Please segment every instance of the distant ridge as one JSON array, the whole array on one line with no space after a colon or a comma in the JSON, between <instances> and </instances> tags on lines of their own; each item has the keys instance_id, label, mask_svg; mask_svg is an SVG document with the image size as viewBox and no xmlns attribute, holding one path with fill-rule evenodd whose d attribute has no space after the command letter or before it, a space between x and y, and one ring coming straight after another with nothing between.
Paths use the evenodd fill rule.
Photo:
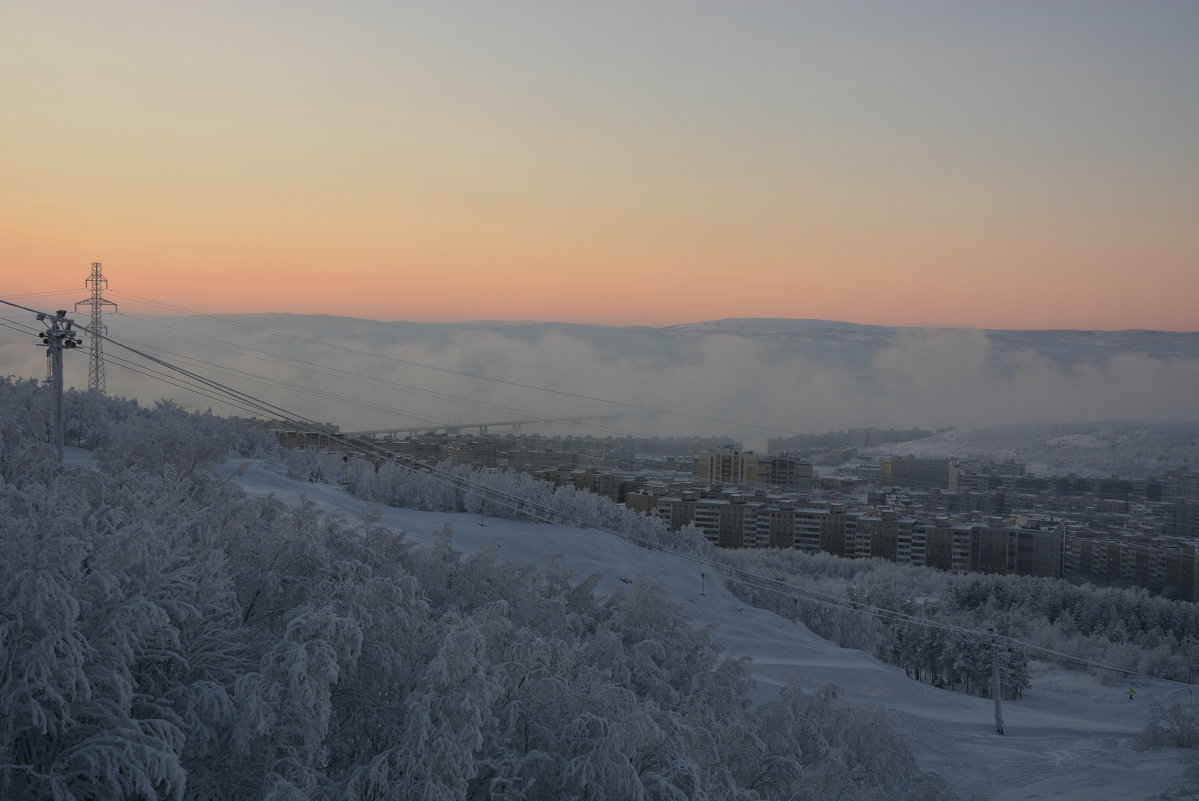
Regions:
<instances>
[{"instance_id":1,"label":"distant ridge","mask_svg":"<svg viewBox=\"0 0 1199 801\"><path fill-rule=\"evenodd\" d=\"M843 330L885 330L890 327L828 320L803 318L725 318L723 319L665 326L661 330L675 332L726 332L752 334L757 333L776 333L792 331Z\"/></svg>"},{"instance_id":2,"label":"distant ridge","mask_svg":"<svg viewBox=\"0 0 1199 801\"><path fill-rule=\"evenodd\" d=\"M675 331L756 333L776 333L788 331L847 330L912 331L979 331L989 334L1063 334L1072 333L1094 335L1106 334L1188 336L1199 335L1199 331L1176 331L1153 329L1021 329L979 328L964 326L935 326L931 325L893 326L808 318L723 318L715 320L690 322L661 327L660 330Z\"/></svg>"},{"instance_id":3,"label":"distant ridge","mask_svg":"<svg viewBox=\"0 0 1199 801\"><path fill-rule=\"evenodd\" d=\"M801 357L811 364L850 370L870 370L876 353L892 347L937 342L957 357L969 352L988 361L1001 372L1017 368L1021 354L1036 354L1065 369L1084 364L1103 366L1120 354L1144 355L1170 363L1182 360L1199 360L1199 332L1150 331L1137 329L1121 331L988 329L883 326L812 318L730 318L665 326L617 326L566 322L504 321L437 322L381 321L337 316L266 313L227 315L223 318L319 339L369 341L372 347L397 347L422 343L434 347L445 346L463 336L493 336L537 345L552 337L564 337L588 344L595 358L638 358L652 355L677 362L693 362L702 357L703 345L711 337L742 337L765 349L777 363Z\"/></svg>"},{"instance_id":4,"label":"distant ridge","mask_svg":"<svg viewBox=\"0 0 1199 801\"><path fill-rule=\"evenodd\" d=\"M1127 340L1137 337L1148 337L1157 339L1174 338L1179 342L1199 341L1199 331L1177 331L1153 329L1026 329L980 328L961 326L893 326L811 318L724 318L659 326L636 324L625 325L554 320L492 320L482 319L444 322L434 321L384 320L327 314L301 314L286 312L219 313L210 316L233 320L255 320L255 324L268 325L272 323L315 321L333 324L373 324L432 329L539 329L651 332L682 333L730 333L750 336L763 334L808 333L826 331L894 333L904 331L980 332L989 336L998 335L1008 338L1053 337L1076 335L1094 338L1099 340L1117 338ZM151 317L171 318L176 315L145 315Z\"/></svg>"}]
</instances>

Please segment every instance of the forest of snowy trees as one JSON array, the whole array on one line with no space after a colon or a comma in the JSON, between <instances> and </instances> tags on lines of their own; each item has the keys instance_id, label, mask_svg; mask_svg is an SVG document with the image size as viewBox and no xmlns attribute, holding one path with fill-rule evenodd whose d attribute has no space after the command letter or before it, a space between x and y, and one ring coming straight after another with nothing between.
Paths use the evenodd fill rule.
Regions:
<instances>
[{"instance_id":1,"label":"forest of snowy trees","mask_svg":"<svg viewBox=\"0 0 1199 801\"><path fill-rule=\"evenodd\" d=\"M92 452L88 463L57 466L49 439L50 393L35 382L0 379L0 797L37 800L217 799L646 799L899 799L935 801L954 797L942 780L918 770L913 747L883 708L847 706L835 688L786 686L771 703L752 705L748 665L723 653L708 630L696 630L650 581L639 579L607 598L560 563L547 569L497 561L492 550L456 552L449 529L432 547L414 545L368 510L356 520L266 498L251 498L210 468L231 456L282 458L263 437L210 415L191 415L166 402L150 409L89 394L69 393L69 438ZM362 491L386 500L434 507L478 503L398 468L361 474ZM550 493L563 510L586 511L643 536L677 537L586 496ZM339 466L293 460L292 469L335 476Z\"/></svg>"},{"instance_id":2,"label":"forest of snowy trees","mask_svg":"<svg viewBox=\"0 0 1199 801\"><path fill-rule=\"evenodd\" d=\"M468 467L445 464L442 469L536 500L541 506L654 545L691 552L776 581L962 629L995 633L1111 667L1091 670L1098 681L1124 681L1123 670L1186 680L1199 651L1199 605L1155 597L1143 588L1104 588L1052 579L1009 575L951 574L929 568L784 550L722 550L711 547L696 528L670 532L662 521L639 514L592 493L537 480L518 472L473 474ZM913 679L986 696L991 693L990 660L984 640L964 633L952 634L916 623L888 624L869 615L806 600L784 598L778 591L730 580L729 587L747 602L800 619L815 632L843 646L863 650L904 669ZM347 471L340 455L304 451L288 454L290 475L309 480L348 480L347 489L365 499L403 507L448 511L466 511L520 517L513 512L404 466L352 459ZM1002 650L1002 684L1005 697L1017 699L1029 685L1028 655L1014 647Z\"/></svg>"},{"instance_id":3,"label":"forest of snowy trees","mask_svg":"<svg viewBox=\"0 0 1199 801\"><path fill-rule=\"evenodd\" d=\"M848 560L824 554L809 555L794 551L739 551L724 555L735 566L779 580L960 629L993 633L1107 666L1089 668L1099 682L1123 682L1125 670L1186 681L1199 649L1199 605L1156 597L1142 588L1103 588L1055 579L1008 575L951 574L929 568L899 565L881 560ZM912 623L888 624L862 613L800 600L795 613L815 632L843 646L864 650L905 669L912 678L986 695L990 690L982 657L986 638L950 633ZM1005 696L1016 697L1028 686L1027 655L1009 647L1003 654ZM748 602L775 610L778 596L733 581L729 586Z\"/></svg>"}]
</instances>

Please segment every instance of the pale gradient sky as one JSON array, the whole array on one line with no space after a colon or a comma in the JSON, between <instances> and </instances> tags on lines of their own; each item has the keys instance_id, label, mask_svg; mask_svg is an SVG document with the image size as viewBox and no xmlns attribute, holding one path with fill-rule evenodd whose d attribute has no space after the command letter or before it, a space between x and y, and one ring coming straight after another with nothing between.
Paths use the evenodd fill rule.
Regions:
<instances>
[{"instance_id":1,"label":"pale gradient sky","mask_svg":"<svg viewBox=\"0 0 1199 801\"><path fill-rule=\"evenodd\" d=\"M205 311L286 311L416 320L531 319L655 325L727 317L804 317L884 324L1010 328L1199 329L1199 2L1055 0L821 2L674 0L567 2L395 2L0 0L0 296L81 286L92 261L102 261L113 288Z\"/></svg>"}]
</instances>

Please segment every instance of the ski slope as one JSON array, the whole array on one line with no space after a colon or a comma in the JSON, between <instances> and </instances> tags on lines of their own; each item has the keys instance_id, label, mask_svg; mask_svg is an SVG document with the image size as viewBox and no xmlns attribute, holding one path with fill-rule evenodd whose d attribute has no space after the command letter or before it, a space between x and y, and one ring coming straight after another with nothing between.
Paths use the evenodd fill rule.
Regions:
<instances>
[{"instance_id":1,"label":"ski slope","mask_svg":"<svg viewBox=\"0 0 1199 801\"><path fill-rule=\"evenodd\" d=\"M1187 694L1184 686L1165 682L1137 683L1135 702L1126 698L1127 685L1099 685L1088 674L1032 665L1032 687L1021 701L1004 702L1005 737L995 734L993 701L922 685L863 652L841 648L811 633L804 625L743 603L710 576L702 581L697 565L672 555L644 549L603 532L562 526L480 518L474 515L379 507L384 525L407 532L415 542L430 543L448 521L453 527L458 550L497 549L503 559L546 564L553 555L563 555L579 576L601 575L598 592L609 592L641 572L661 583L670 596L688 609L696 626L714 625L716 639L732 654L751 658L759 699L769 698L788 678L797 678L806 691L835 682L852 703L882 704L893 711L919 744L922 768L940 773L956 787L963 798L981 792L995 801L1111 801L1153 799L1181 780L1186 750L1166 749L1137 753L1130 743L1154 701L1166 706ZM285 477L282 465L243 460L222 467L222 475L241 484L248 493L296 504L302 494L326 511L341 510L352 520L366 505L334 485L302 483Z\"/></svg>"}]
</instances>

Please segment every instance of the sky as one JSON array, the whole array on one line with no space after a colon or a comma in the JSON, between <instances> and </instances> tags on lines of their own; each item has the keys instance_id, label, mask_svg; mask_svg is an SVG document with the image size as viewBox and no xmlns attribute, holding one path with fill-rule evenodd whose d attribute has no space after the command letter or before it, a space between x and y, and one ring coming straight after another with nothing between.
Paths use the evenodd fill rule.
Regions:
<instances>
[{"instance_id":1,"label":"sky","mask_svg":"<svg viewBox=\"0 0 1199 801\"><path fill-rule=\"evenodd\" d=\"M291 311L399 320L543 320L655 325L734 317L817 318L902 326L1199 330L1199 3L1161 0L822 2L770 0L616 0L601 2L318 2L270 0L0 0L0 298L81 287L96 260L115 290L207 312Z\"/></svg>"}]
</instances>

